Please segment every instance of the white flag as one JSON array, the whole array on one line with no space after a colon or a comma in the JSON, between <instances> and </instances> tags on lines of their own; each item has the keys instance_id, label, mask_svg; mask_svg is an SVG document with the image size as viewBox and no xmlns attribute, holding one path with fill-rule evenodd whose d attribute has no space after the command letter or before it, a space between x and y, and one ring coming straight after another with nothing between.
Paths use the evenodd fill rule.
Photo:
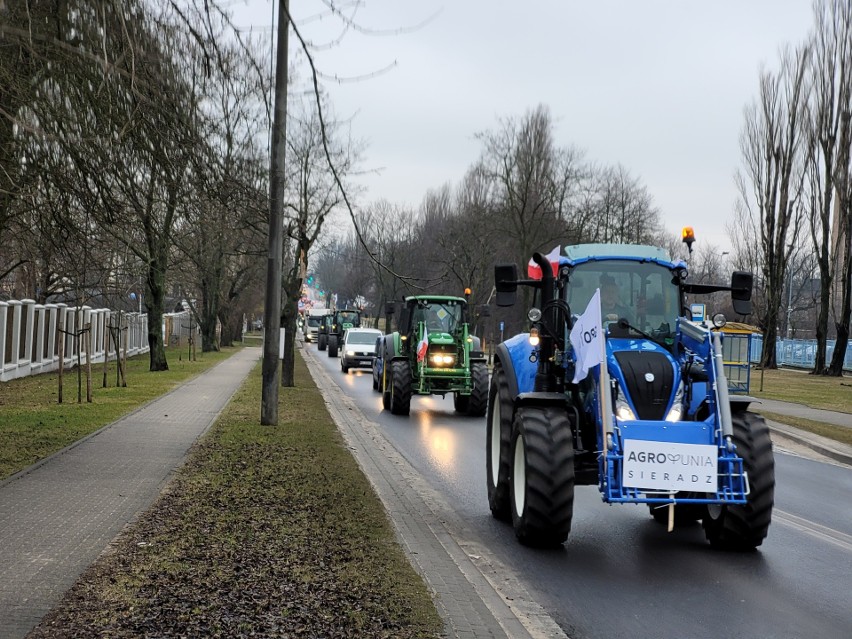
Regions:
<instances>
[{"instance_id":1,"label":"white flag","mask_svg":"<svg viewBox=\"0 0 852 639\"><path fill-rule=\"evenodd\" d=\"M596 289L585 311L576 321L570 333L570 341L576 355L575 374L572 382L577 383L586 377L590 369L602 362L603 346L603 331L601 315L600 289Z\"/></svg>"}]
</instances>

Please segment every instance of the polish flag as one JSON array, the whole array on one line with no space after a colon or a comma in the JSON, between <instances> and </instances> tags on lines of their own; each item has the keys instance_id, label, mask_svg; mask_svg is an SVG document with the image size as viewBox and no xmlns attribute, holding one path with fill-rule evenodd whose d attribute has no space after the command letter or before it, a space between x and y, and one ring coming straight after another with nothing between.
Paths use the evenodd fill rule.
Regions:
<instances>
[{"instance_id":1,"label":"polish flag","mask_svg":"<svg viewBox=\"0 0 852 639\"><path fill-rule=\"evenodd\" d=\"M424 333L422 338L418 344L417 349L417 360L418 362L422 361L425 357L427 352L428 346L428 329L424 326Z\"/></svg>"},{"instance_id":2,"label":"polish flag","mask_svg":"<svg viewBox=\"0 0 852 639\"><path fill-rule=\"evenodd\" d=\"M558 272L561 245L557 245L546 257L550 261L554 276L555 278ZM530 279L539 280L542 278L542 272L540 267L531 258L528 264L528 276Z\"/></svg>"}]
</instances>

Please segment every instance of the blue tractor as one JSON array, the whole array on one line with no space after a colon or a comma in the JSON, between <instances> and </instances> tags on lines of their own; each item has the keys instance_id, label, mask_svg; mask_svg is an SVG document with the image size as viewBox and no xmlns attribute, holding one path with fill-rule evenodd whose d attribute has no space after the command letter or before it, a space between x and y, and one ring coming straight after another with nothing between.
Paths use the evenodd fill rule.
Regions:
<instances>
[{"instance_id":1,"label":"blue tractor","mask_svg":"<svg viewBox=\"0 0 852 639\"><path fill-rule=\"evenodd\" d=\"M516 335L498 345L491 379L487 415L487 492L492 515L512 522L518 541L534 547L563 544L571 530L575 485L597 485L605 503L646 503L654 519L669 526L700 522L712 547L734 550L754 550L768 534L774 499L774 460L769 431L762 417L748 411L750 397L729 395L721 351L721 336L706 320L689 316L688 296L730 290L735 314L751 313L752 274L734 271L730 286L689 283L686 262L672 261L664 249L637 245L589 244L568 247L554 260L536 253L532 260L541 270L540 279L520 279L514 263L495 266L497 305L513 306L519 284L535 288L529 332ZM711 324L722 325L725 317L718 315Z\"/></svg>"}]
</instances>

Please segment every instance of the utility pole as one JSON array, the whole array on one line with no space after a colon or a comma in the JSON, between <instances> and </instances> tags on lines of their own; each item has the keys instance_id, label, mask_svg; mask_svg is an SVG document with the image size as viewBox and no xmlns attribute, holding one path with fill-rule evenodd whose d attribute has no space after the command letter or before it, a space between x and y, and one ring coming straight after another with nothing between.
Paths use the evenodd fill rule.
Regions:
<instances>
[{"instance_id":1,"label":"utility pole","mask_svg":"<svg viewBox=\"0 0 852 639\"><path fill-rule=\"evenodd\" d=\"M279 16L277 34L277 46L270 170L270 210L266 296L264 315L264 338L262 372L261 425L278 425L279 372L278 363L280 341L281 305L281 280L283 237L283 209L285 190L286 112L287 104L289 5L288 0L279 0Z\"/></svg>"}]
</instances>

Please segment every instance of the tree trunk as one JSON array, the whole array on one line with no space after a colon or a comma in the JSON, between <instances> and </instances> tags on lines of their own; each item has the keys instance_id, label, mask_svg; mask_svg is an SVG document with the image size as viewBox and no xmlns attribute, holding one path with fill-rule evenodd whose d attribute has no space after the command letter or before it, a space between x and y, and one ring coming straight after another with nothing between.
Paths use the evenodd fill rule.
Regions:
<instances>
[{"instance_id":1,"label":"tree trunk","mask_svg":"<svg viewBox=\"0 0 852 639\"><path fill-rule=\"evenodd\" d=\"M149 368L150 372L164 371L169 369L164 348L162 318L165 312L165 281L164 272L155 262L149 266L147 282L147 302L149 359L150 363Z\"/></svg>"},{"instance_id":2,"label":"tree trunk","mask_svg":"<svg viewBox=\"0 0 852 639\"><path fill-rule=\"evenodd\" d=\"M298 302L301 296L302 278L290 278L285 289L285 294L282 305L281 325L285 330L285 341L282 365L282 387L295 387L294 367L295 349L296 319L298 312Z\"/></svg>"}]
</instances>

